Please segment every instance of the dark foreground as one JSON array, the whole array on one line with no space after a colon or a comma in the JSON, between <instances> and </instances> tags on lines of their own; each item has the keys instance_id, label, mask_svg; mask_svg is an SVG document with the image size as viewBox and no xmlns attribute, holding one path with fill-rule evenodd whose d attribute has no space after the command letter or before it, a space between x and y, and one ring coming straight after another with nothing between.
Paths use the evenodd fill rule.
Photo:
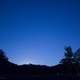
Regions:
<instances>
[{"instance_id":1,"label":"dark foreground","mask_svg":"<svg viewBox=\"0 0 80 80\"><path fill-rule=\"evenodd\" d=\"M69 63L59 64L55 66L51 66L51 67L44 65L35 65L31 64L27 65L19 65L12 63L5 59L6 58L2 55L0 58L0 80L80 80L80 63Z\"/></svg>"},{"instance_id":2,"label":"dark foreground","mask_svg":"<svg viewBox=\"0 0 80 80\"><path fill-rule=\"evenodd\" d=\"M80 76L75 76L77 77L73 76L21 76L23 75L19 76L14 76L14 73L13 76L9 75L8 76L4 76L4 75L0 77L0 80L80 80Z\"/></svg>"},{"instance_id":3,"label":"dark foreground","mask_svg":"<svg viewBox=\"0 0 80 80\"><path fill-rule=\"evenodd\" d=\"M0 80L80 80L80 64L61 64L54 66L51 67L43 65L44 66L40 65L31 65L33 64L27 65L17 65L10 62L2 61L0 63Z\"/></svg>"}]
</instances>

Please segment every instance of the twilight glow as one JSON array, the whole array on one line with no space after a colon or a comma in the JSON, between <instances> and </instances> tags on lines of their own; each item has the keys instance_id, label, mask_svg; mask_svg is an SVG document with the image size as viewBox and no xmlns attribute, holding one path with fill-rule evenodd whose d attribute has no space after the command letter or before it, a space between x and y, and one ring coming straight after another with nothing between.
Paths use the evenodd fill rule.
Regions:
<instances>
[{"instance_id":1,"label":"twilight glow","mask_svg":"<svg viewBox=\"0 0 80 80\"><path fill-rule=\"evenodd\" d=\"M35 64L54 65L58 63L63 57L64 53L64 46L69 45L71 45L74 51L78 48L80 47L80 1L78 0L0 0L0 48L2 48L6 53L6 54L11 62L18 64L26 64L30 63Z\"/></svg>"}]
</instances>

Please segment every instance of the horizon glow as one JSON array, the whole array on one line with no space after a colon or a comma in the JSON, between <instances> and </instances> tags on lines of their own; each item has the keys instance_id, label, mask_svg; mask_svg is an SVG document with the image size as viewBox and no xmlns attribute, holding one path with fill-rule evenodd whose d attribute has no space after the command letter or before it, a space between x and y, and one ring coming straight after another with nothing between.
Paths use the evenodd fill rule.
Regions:
<instances>
[{"instance_id":1,"label":"horizon glow","mask_svg":"<svg viewBox=\"0 0 80 80\"><path fill-rule=\"evenodd\" d=\"M4 50L10 61L17 64L27 64L31 63L33 64L50 65L54 65L58 64L60 60L64 57L64 47L68 45L72 47L74 52L75 51L80 47L80 1L78 0L40 0L0 0L0 48Z\"/></svg>"}]
</instances>

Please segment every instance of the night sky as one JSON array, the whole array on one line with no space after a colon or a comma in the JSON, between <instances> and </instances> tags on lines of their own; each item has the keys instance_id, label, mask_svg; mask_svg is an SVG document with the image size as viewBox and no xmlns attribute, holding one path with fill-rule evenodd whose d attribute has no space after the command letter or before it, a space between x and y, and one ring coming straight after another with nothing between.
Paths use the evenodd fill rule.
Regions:
<instances>
[{"instance_id":1,"label":"night sky","mask_svg":"<svg viewBox=\"0 0 80 80\"><path fill-rule=\"evenodd\" d=\"M4 50L10 61L17 64L27 64L31 63L34 64L49 65L53 65L58 64L60 60L64 57L64 47L69 45L72 46L74 52L78 47L79 49L80 45L80 0L0 0L0 48Z\"/></svg>"}]
</instances>

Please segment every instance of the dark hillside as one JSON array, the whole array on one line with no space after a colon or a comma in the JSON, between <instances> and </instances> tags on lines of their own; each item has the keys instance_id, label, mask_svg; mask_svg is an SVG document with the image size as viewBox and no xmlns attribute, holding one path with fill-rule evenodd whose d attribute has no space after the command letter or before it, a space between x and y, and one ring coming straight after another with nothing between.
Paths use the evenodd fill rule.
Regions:
<instances>
[{"instance_id":1,"label":"dark hillside","mask_svg":"<svg viewBox=\"0 0 80 80\"><path fill-rule=\"evenodd\" d=\"M15 80L19 80L17 79L22 80L54 80L52 79L59 80L63 80L61 79L66 80L69 78L71 80L80 80L80 65L78 64L61 64L54 66L51 67L38 65L22 65L18 66L20 65L15 65L15 64L8 62L4 62L3 60L3 63L0 63L0 80L8 80L6 79Z\"/></svg>"},{"instance_id":2,"label":"dark hillside","mask_svg":"<svg viewBox=\"0 0 80 80\"><path fill-rule=\"evenodd\" d=\"M53 66L50 67L45 65L35 65L31 64L25 65L18 65L13 63L9 61L7 57L5 56L3 51L0 51L0 80L80 80L80 66L79 59L79 55L77 52L78 56L76 54L76 58L75 56L74 58L70 47L69 46L66 50L66 51L65 55L66 54L64 59L61 60L60 64Z\"/></svg>"}]
</instances>

